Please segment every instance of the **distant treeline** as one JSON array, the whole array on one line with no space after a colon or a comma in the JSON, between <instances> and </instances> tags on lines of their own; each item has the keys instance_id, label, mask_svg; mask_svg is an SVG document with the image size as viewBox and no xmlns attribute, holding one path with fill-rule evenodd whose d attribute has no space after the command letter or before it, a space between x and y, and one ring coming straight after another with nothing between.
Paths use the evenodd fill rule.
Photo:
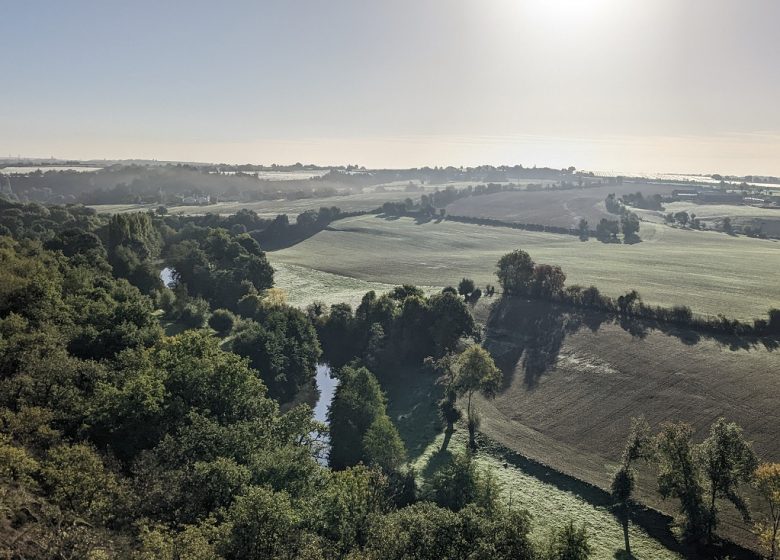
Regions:
<instances>
[{"instance_id":1,"label":"distant treeline","mask_svg":"<svg viewBox=\"0 0 780 560\"><path fill-rule=\"evenodd\" d=\"M188 196L202 196L237 201L247 201L286 198L293 199L330 196L340 191L360 192L363 188L387 183L408 182L415 184L443 184L456 181L493 182L508 182L520 180L551 180L564 182L575 181L581 184L588 175L575 172L574 168L562 170L516 166L462 168L444 167L392 170L368 170L356 166L334 167L322 176L314 176L308 179L278 180L265 178L261 172L294 172L321 171L328 168L301 165L269 167L248 165L241 166L180 164L150 165L135 164L115 164L100 170L86 173L75 170L39 170L29 173L15 173L4 175L3 188L9 197L17 200L56 203L113 204L158 204L175 203Z\"/></svg>"}]
</instances>

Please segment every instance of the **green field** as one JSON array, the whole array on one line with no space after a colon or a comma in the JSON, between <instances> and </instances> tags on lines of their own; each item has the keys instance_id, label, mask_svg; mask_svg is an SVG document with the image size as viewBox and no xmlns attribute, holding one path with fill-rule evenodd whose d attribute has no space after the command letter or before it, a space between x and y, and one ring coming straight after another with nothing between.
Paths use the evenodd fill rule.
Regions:
<instances>
[{"instance_id":1,"label":"green field","mask_svg":"<svg viewBox=\"0 0 780 560\"><path fill-rule=\"evenodd\" d=\"M769 306L780 306L780 283L774 280L780 271L780 242L734 237L714 232L685 231L657 224L643 222L640 234L644 241L634 245L606 244L593 240L582 242L573 236L516 230L443 221L419 224L410 218L388 219L371 215L336 221L327 229L296 245L269 255L272 262L303 267L297 271L310 275L302 269L316 270L350 278L342 282L351 284L355 279L389 285L408 283L439 287L456 284L464 275L472 278L479 284L496 283L495 265L500 256L513 249L525 249L536 261L560 265L567 275L567 284L594 285L607 294L615 296L635 287L647 303L665 305L686 304L700 314L718 314L745 319L765 316Z\"/></svg>"}]
</instances>

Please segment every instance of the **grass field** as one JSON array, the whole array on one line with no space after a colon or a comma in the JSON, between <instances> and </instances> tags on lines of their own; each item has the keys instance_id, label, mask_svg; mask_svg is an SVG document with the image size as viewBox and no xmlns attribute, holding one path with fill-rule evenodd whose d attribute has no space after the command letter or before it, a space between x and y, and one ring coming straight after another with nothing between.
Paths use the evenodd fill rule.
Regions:
<instances>
[{"instance_id":1,"label":"grass field","mask_svg":"<svg viewBox=\"0 0 780 560\"><path fill-rule=\"evenodd\" d=\"M714 232L684 231L659 224L643 223L640 234L645 241L636 245L604 244L595 240L583 242L572 236L534 232L443 221L418 224L410 217L390 220L375 216L362 216L336 221L327 229L296 245L269 255L271 262L297 266L355 279L383 284L411 283L429 286L455 285L464 275L472 278L479 284L496 283L495 265L500 256L513 249L523 248L537 261L561 265L567 275L567 284L595 285L605 293L615 296L633 288L638 289L647 303L664 305L685 304L700 314L719 314L746 319L764 316L771 305L780 306L780 283L773 281L780 271L780 242L734 237Z\"/></svg>"},{"instance_id":2,"label":"grass field","mask_svg":"<svg viewBox=\"0 0 780 560\"><path fill-rule=\"evenodd\" d=\"M666 421L687 421L695 427L697 440L705 438L712 422L722 416L742 426L759 456L768 461L780 461L780 441L776 438L780 419L780 349L769 350L762 344L743 344L739 340L696 338L684 331L668 334L650 330L640 336L633 336L616 324L593 325L593 316L582 322L549 304L510 300L491 309L484 303L477 306L476 317L488 325L486 345L505 372L505 385L494 401L478 400L484 433L505 446L560 471L603 488L608 488L611 474L621 453L632 417L644 416L654 428ZM652 472L640 478L640 500L672 514L676 502L662 502L656 493ZM733 510L728 509L724 533L748 545L752 536Z\"/></svg>"},{"instance_id":3,"label":"grass field","mask_svg":"<svg viewBox=\"0 0 780 560\"><path fill-rule=\"evenodd\" d=\"M674 185L642 184L625 184L621 185L590 187L581 189L534 191L515 191L476 196L460 199L447 206L447 213L454 215L490 218L513 222L548 225L563 227L577 227L580 219L584 217L589 223L592 230L602 217L613 220L616 216L607 212L604 203L605 197L614 192L618 197L627 193L642 192L645 197L655 194L667 195L679 187Z\"/></svg>"}]
</instances>

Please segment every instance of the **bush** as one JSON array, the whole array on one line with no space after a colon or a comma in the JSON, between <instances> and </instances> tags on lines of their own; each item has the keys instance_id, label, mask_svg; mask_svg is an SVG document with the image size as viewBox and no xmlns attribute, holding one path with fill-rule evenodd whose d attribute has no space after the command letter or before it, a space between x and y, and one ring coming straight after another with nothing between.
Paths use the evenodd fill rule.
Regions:
<instances>
[{"instance_id":1,"label":"bush","mask_svg":"<svg viewBox=\"0 0 780 560\"><path fill-rule=\"evenodd\" d=\"M181 323L190 328L200 328L204 326L209 310L209 304L205 299L199 298L195 298L184 305L181 312L179 319Z\"/></svg>"},{"instance_id":2,"label":"bush","mask_svg":"<svg viewBox=\"0 0 780 560\"><path fill-rule=\"evenodd\" d=\"M208 321L209 326L220 334L225 335L229 333L233 328L236 320L236 316L228 310L224 309L217 309L212 314Z\"/></svg>"}]
</instances>

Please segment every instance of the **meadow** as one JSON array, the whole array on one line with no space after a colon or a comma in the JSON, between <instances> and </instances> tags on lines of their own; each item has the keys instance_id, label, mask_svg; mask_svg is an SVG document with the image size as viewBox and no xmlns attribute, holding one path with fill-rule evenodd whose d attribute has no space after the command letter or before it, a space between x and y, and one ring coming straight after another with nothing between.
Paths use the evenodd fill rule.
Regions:
<instances>
[{"instance_id":1,"label":"meadow","mask_svg":"<svg viewBox=\"0 0 780 560\"><path fill-rule=\"evenodd\" d=\"M496 284L495 265L500 256L514 249L524 249L538 262L560 265L567 276L567 284L595 285L606 294L616 296L636 288L647 303L668 306L679 304L689 305L695 313L749 319L765 316L769 306L780 306L780 283L771 281L780 271L780 244L776 241L734 237L720 233L683 230L646 222L642 222L642 242L634 245L605 244L593 239L583 242L572 236L442 221L417 222L411 218L388 219L374 214L335 221L325 230L291 247L268 254L272 262L319 271L353 279L390 285L409 283L438 287L456 284L463 276L473 278L478 285Z\"/></svg>"}]
</instances>

